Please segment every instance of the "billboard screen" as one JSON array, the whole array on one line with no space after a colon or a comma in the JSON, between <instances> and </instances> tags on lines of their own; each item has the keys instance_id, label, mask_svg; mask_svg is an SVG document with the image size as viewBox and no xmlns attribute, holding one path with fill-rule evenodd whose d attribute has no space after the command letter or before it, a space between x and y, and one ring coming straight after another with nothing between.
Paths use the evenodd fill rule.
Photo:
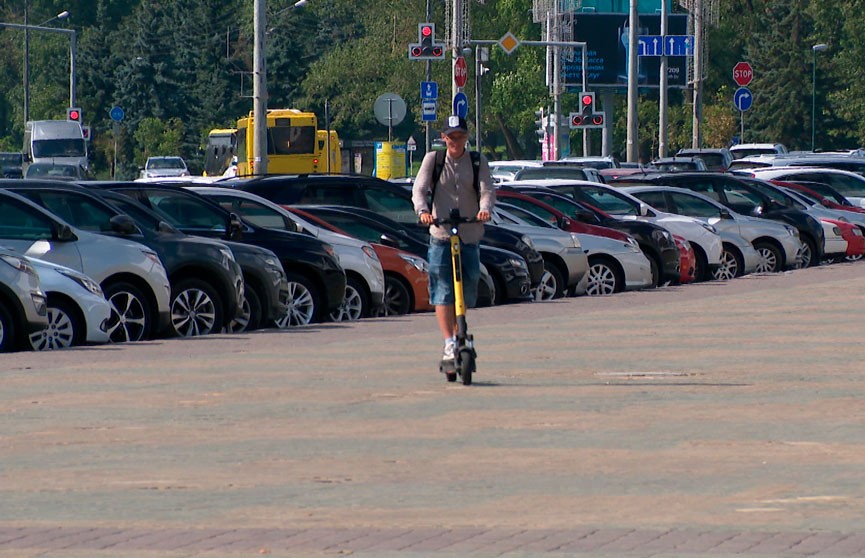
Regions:
<instances>
[{"instance_id":1,"label":"billboard screen","mask_svg":"<svg viewBox=\"0 0 865 558\"><path fill-rule=\"evenodd\" d=\"M627 14L609 14L577 13L574 22L574 41L587 42L587 82L592 88L603 87L627 87L627 76L629 29L629 19ZM638 57L638 83L640 87L659 87L660 56L647 57ZM581 51L574 48L574 60L563 60L561 71L565 87L578 91L582 86ZM672 56L667 59L668 87L687 87L687 73L689 58L682 56ZM639 15L638 36L660 35L660 15ZM669 14L667 35L686 35L688 15L684 14Z\"/></svg>"}]
</instances>

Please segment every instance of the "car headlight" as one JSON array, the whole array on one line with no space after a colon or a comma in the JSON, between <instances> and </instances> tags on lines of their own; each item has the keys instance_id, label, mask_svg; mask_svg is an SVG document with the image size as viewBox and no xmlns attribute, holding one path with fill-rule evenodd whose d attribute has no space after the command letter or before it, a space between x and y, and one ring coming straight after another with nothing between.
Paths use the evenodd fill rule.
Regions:
<instances>
[{"instance_id":1,"label":"car headlight","mask_svg":"<svg viewBox=\"0 0 865 558\"><path fill-rule=\"evenodd\" d=\"M400 254L400 258L401 258L408 263L414 267L419 271L425 274L429 274L429 265L427 261L423 258L406 254Z\"/></svg>"},{"instance_id":2,"label":"car headlight","mask_svg":"<svg viewBox=\"0 0 865 558\"><path fill-rule=\"evenodd\" d=\"M855 236L863 236L863 232L862 231L858 226L854 226L852 229L852 234Z\"/></svg>"},{"instance_id":3,"label":"car headlight","mask_svg":"<svg viewBox=\"0 0 865 558\"><path fill-rule=\"evenodd\" d=\"M271 256L267 256L262 258L263 265L268 274L272 277L272 281L274 285L277 285L285 279L285 275L283 267L279 260Z\"/></svg>"},{"instance_id":4,"label":"car headlight","mask_svg":"<svg viewBox=\"0 0 865 558\"><path fill-rule=\"evenodd\" d=\"M364 254L369 258L373 260L378 261L379 259L374 249L369 245L365 245L361 247Z\"/></svg>"},{"instance_id":5,"label":"car headlight","mask_svg":"<svg viewBox=\"0 0 865 558\"><path fill-rule=\"evenodd\" d=\"M832 232L835 236L840 237L842 236L842 232L840 228L836 226L833 226L832 231Z\"/></svg>"},{"instance_id":6,"label":"car headlight","mask_svg":"<svg viewBox=\"0 0 865 558\"><path fill-rule=\"evenodd\" d=\"M581 243L579 237L576 233L570 233L571 238L573 243L573 247L576 248L582 248Z\"/></svg>"},{"instance_id":7,"label":"car headlight","mask_svg":"<svg viewBox=\"0 0 865 558\"><path fill-rule=\"evenodd\" d=\"M25 258L9 255L1 255L0 259L19 271L31 275L38 276L37 272L31 264Z\"/></svg>"},{"instance_id":8,"label":"car headlight","mask_svg":"<svg viewBox=\"0 0 865 558\"><path fill-rule=\"evenodd\" d=\"M798 230L795 228L789 225L784 225L788 233L792 236L798 236Z\"/></svg>"},{"instance_id":9,"label":"car headlight","mask_svg":"<svg viewBox=\"0 0 865 558\"><path fill-rule=\"evenodd\" d=\"M628 236L627 239L627 245L639 252L641 252L641 249L638 242L637 242L635 238Z\"/></svg>"},{"instance_id":10,"label":"car headlight","mask_svg":"<svg viewBox=\"0 0 865 558\"><path fill-rule=\"evenodd\" d=\"M162 267L162 263L157 254L153 251L149 249L141 249L141 252L157 266Z\"/></svg>"},{"instance_id":11,"label":"car headlight","mask_svg":"<svg viewBox=\"0 0 865 558\"><path fill-rule=\"evenodd\" d=\"M508 261L514 268L521 269L526 269L527 265L524 260L516 258L509 258Z\"/></svg>"},{"instance_id":12,"label":"car headlight","mask_svg":"<svg viewBox=\"0 0 865 558\"><path fill-rule=\"evenodd\" d=\"M719 233L717 229L713 226L707 223L701 223L702 226L708 231L713 234L718 235Z\"/></svg>"},{"instance_id":13,"label":"car headlight","mask_svg":"<svg viewBox=\"0 0 865 558\"><path fill-rule=\"evenodd\" d=\"M534 250L534 244L531 238L527 235L523 235L520 240L525 244L532 250Z\"/></svg>"},{"instance_id":14,"label":"car headlight","mask_svg":"<svg viewBox=\"0 0 865 558\"><path fill-rule=\"evenodd\" d=\"M222 258L221 261L221 265L227 270L231 269L235 261L235 257L233 253L230 249L226 248L220 248L219 252Z\"/></svg>"},{"instance_id":15,"label":"car headlight","mask_svg":"<svg viewBox=\"0 0 865 558\"><path fill-rule=\"evenodd\" d=\"M86 290L97 296L103 296L102 290L99 284L89 277L80 273L67 269L57 269L58 272L63 275L74 281Z\"/></svg>"},{"instance_id":16,"label":"car headlight","mask_svg":"<svg viewBox=\"0 0 865 558\"><path fill-rule=\"evenodd\" d=\"M665 229L657 229L652 232L652 236L655 241L660 245L675 246L675 241L671 233Z\"/></svg>"}]
</instances>

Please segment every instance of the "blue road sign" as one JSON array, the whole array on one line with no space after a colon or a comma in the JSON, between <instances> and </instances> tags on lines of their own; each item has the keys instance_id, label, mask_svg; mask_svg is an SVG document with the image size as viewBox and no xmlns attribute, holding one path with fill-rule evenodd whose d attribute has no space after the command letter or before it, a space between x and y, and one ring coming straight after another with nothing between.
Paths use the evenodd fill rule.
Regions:
<instances>
[{"instance_id":1,"label":"blue road sign","mask_svg":"<svg viewBox=\"0 0 865 558\"><path fill-rule=\"evenodd\" d=\"M422 121L436 121L436 112L437 104L436 100L422 100Z\"/></svg>"},{"instance_id":2,"label":"blue road sign","mask_svg":"<svg viewBox=\"0 0 865 558\"><path fill-rule=\"evenodd\" d=\"M734 92L733 100L734 104L738 110L743 112L748 110L752 107L753 98L750 90L746 87L740 87Z\"/></svg>"},{"instance_id":3,"label":"blue road sign","mask_svg":"<svg viewBox=\"0 0 865 558\"><path fill-rule=\"evenodd\" d=\"M425 81L421 83L421 100L434 100L438 98L438 86L437 82Z\"/></svg>"},{"instance_id":4,"label":"blue road sign","mask_svg":"<svg viewBox=\"0 0 865 558\"><path fill-rule=\"evenodd\" d=\"M463 118L466 118L468 113L468 100L466 95L462 92L458 92L455 96L453 100L453 108L454 114Z\"/></svg>"},{"instance_id":5,"label":"blue road sign","mask_svg":"<svg viewBox=\"0 0 865 558\"><path fill-rule=\"evenodd\" d=\"M638 37L638 56L642 57L651 56L657 56L659 57L664 55L664 46L663 42L664 36L658 35L642 35Z\"/></svg>"},{"instance_id":6,"label":"blue road sign","mask_svg":"<svg viewBox=\"0 0 865 558\"><path fill-rule=\"evenodd\" d=\"M664 41L664 56L679 56L692 57L694 54L694 35L666 35L663 37Z\"/></svg>"},{"instance_id":7,"label":"blue road sign","mask_svg":"<svg viewBox=\"0 0 865 558\"><path fill-rule=\"evenodd\" d=\"M109 115L112 120L116 122L119 122L123 120L125 116L125 112L122 108L118 106L114 106L110 111Z\"/></svg>"}]
</instances>

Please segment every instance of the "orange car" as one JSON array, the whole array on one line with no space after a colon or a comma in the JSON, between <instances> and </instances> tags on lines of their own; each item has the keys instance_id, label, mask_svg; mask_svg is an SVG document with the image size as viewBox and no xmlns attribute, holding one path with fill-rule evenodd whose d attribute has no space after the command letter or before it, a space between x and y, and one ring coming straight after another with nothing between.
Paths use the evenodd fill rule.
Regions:
<instances>
[{"instance_id":1,"label":"orange car","mask_svg":"<svg viewBox=\"0 0 865 558\"><path fill-rule=\"evenodd\" d=\"M672 235L680 253L680 275L679 280L680 284L690 283L695 280L696 266L696 258L694 250L685 238L675 234Z\"/></svg>"},{"instance_id":2,"label":"orange car","mask_svg":"<svg viewBox=\"0 0 865 558\"><path fill-rule=\"evenodd\" d=\"M378 243L371 243L380 261L385 277L385 288L384 303L381 315L401 315L412 311L417 312L430 311L434 308L429 304L428 279L428 264L424 259L406 251ZM319 226L341 234L349 235L337 227L303 210L289 206L283 206L288 210Z\"/></svg>"}]
</instances>

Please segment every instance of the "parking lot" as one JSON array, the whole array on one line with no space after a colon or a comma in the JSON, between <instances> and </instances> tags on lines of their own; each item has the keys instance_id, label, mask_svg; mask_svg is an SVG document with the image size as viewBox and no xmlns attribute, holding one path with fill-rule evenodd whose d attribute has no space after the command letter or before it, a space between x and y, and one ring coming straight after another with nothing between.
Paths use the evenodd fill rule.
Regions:
<instances>
[{"instance_id":1,"label":"parking lot","mask_svg":"<svg viewBox=\"0 0 865 558\"><path fill-rule=\"evenodd\" d=\"M448 385L436 370L440 347L433 314L422 314L236 335L219 335L37 353L17 353L0 356L3 389L0 398L0 557L59 557L302 556L637 556L865 556L864 345L865 263L859 262L647 291L486 308L468 314L480 356L474 386Z\"/></svg>"}]
</instances>

